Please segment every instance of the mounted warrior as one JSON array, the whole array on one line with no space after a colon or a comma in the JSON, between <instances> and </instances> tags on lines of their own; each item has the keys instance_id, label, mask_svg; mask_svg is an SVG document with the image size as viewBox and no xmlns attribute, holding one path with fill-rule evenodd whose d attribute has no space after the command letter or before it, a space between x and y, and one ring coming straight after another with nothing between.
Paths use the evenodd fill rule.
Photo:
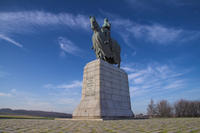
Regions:
<instances>
[{"instance_id":1,"label":"mounted warrior","mask_svg":"<svg viewBox=\"0 0 200 133\"><path fill-rule=\"evenodd\" d=\"M104 23L101 29L100 27L95 18L96 17L90 17L91 29L92 29L94 33L92 37L93 46L92 48L95 52L97 58L106 61L111 64L118 64L118 67L120 67L121 58L120 55L121 50L119 44L115 40L111 38L110 33L111 25L106 17L104 20Z\"/></svg>"}]
</instances>

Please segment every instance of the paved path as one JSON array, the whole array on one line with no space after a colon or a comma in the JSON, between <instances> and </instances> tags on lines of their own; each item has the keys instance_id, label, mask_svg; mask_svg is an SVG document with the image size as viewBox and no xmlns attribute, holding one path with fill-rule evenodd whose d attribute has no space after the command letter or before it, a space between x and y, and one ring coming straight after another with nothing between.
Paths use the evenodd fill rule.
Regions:
<instances>
[{"instance_id":1,"label":"paved path","mask_svg":"<svg viewBox=\"0 0 200 133\"><path fill-rule=\"evenodd\" d=\"M82 121L62 120L42 120L20 119L1 119L0 122L0 133L200 133L200 118L168 118L164 119L157 119L135 120L124 120L102 121Z\"/></svg>"}]
</instances>

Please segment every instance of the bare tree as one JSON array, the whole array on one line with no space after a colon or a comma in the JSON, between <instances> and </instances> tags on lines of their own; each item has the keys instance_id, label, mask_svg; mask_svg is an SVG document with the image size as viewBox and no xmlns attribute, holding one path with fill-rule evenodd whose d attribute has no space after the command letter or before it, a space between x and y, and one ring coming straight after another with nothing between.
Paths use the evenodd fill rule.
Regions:
<instances>
[{"instance_id":1,"label":"bare tree","mask_svg":"<svg viewBox=\"0 0 200 133\"><path fill-rule=\"evenodd\" d=\"M150 104L148 106L147 111L147 115L149 115L151 117L155 117L157 114L157 110L155 109L157 109L155 104L154 103L153 99L151 99Z\"/></svg>"},{"instance_id":2,"label":"bare tree","mask_svg":"<svg viewBox=\"0 0 200 133\"><path fill-rule=\"evenodd\" d=\"M175 114L176 117L182 117L186 115L186 113L187 101L186 101L182 99L178 101L174 104Z\"/></svg>"},{"instance_id":3,"label":"bare tree","mask_svg":"<svg viewBox=\"0 0 200 133\"><path fill-rule=\"evenodd\" d=\"M200 101L198 101L197 104L197 117L200 117Z\"/></svg>"},{"instance_id":4,"label":"bare tree","mask_svg":"<svg viewBox=\"0 0 200 133\"><path fill-rule=\"evenodd\" d=\"M200 117L200 101L190 101L182 99L178 101L176 101L173 105L173 107L169 104L167 100L162 100L156 104L154 104L154 100L153 102L152 98L147 108L147 112L148 116L153 117L157 116L160 117L171 117L172 115L178 117Z\"/></svg>"},{"instance_id":5,"label":"bare tree","mask_svg":"<svg viewBox=\"0 0 200 133\"><path fill-rule=\"evenodd\" d=\"M200 101L191 101L183 100L184 99L177 101L174 105L175 113L176 117L200 117Z\"/></svg>"},{"instance_id":6,"label":"bare tree","mask_svg":"<svg viewBox=\"0 0 200 133\"><path fill-rule=\"evenodd\" d=\"M161 101L157 104L158 115L161 117L168 117L172 116L172 108L168 102L169 101L163 100Z\"/></svg>"}]
</instances>

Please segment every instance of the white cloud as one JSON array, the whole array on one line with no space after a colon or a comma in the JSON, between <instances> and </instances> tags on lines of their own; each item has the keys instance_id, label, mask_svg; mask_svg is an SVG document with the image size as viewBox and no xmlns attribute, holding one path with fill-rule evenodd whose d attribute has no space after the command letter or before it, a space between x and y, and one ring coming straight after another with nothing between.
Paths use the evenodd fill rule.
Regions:
<instances>
[{"instance_id":1,"label":"white cloud","mask_svg":"<svg viewBox=\"0 0 200 133\"><path fill-rule=\"evenodd\" d=\"M55 111L58 112L72 113L75 108L80 101L81 95L81 90L82 82L78 80L73 80L75 81L72 81L67 84L66 83L62 84L56 84L58 85L52 84L47 84L42 87L47 88L49 88L49 90L44 92L43 91L39 93L35 92L21 91L17 89L13 88L8 89L7 92L0 92L0 108L24 109L31 110ZM27 89L28 90L31 88Z\"/></svg>"},{"instance_id":2,"label":"white cloud","mask_svg":"<svg viewBox=\"0 0 200 133\"><path fill-rule=\"evenodd\" d=\"M126 66L122 66L121 69L123 69L128 72L134 72L136 70L134 68Z\"/></svg>"},{"instance_id":3,"label":"white cloud","mask_svg":"<svg viewBox=\"0 0 200 133\"><path fill-rule=\"evenodd\" d=\"M127 70L131 70L132 71L127 71L128 73L130 88L131 95L143 95L147 93L152 93L154 94L159 93L163 93L166 91L173 91L175 90L184 88L187 83L185 82L188 80L182 77L186 72L187 74L188 70L178 70L173 66L165 64L153 63L151 63L146 66L145 66L141 64L134 65L134 67L128 66L127 64Z\"/></svg>"},{"instance_id":4,"label":"white cloud","mask_svg":"<svg viewBox=\"0 0 200 133\"><path fill-rule=\"evenodd\" d=\"M101 11L102 14L109 17L112 24L112 27L115 29L112 31L116 31L122 38L126 44L132 47L133 47L132 40L134 39L138 41L144 41L149 42L155 44L165 45L182 43L200 38L200 32L198 31L194 31L182 29L183 28L172 27L157 23L158 22L150 22L150 24L142 24L131 20L126 18L122 18L122 17L115 14L109 13L110 12ZM133 2L137 2L135 3L141 2L137 0L133 0ZM146 5L141 5L144 6Z\"/></svg>"},{"instance_id":5,"label":"white cloud","mask_svg":"<svg viewBox=\"0 0 200 133\"><path fill-rule=\"evenodd\" d=\"M50 84L46 84L42 87L47 88L55 88L54 85Z\"/></svg>"},{"instance_id":6,"label":"white cloud","mask_svg":"<svg viewBox=\"0 0 200 133\"><path fill-rule=\"evenodd\" d=\"M51 111L55 110L55 108L52 104L51 102L44 101L38 100L40 99L28 98L26 102L23 106L24 109L33 110L40 110L47 111Z\"/></svg>"},{"instance_id":7,"label":"white cloud","mask_svg":"<svg viewBox=\"0 0 200 133\"><path fill-rule=\"evenodd\" d=\"M0 12L0 39L2 39L11 43L19 47L23 47L24 46L20 43L9 37L9 36L13 36L17 33L18 34L33 33L37 33L39 29L44 28L46 29L44 30L54 30L59 28L74 29L82 29L87 31L90 29L89 26L89 17L85 15L81 14L73 15L75 14L68 13L62 12L64 13L54 13L42 11L36 11L29 11L9 12ZM65 46L67 45L62 45L62 48L67 52L69 52L68 47ZM71 49L69 50L77 50L76 47L70 47Z\"/></svg>"},{"instance_id":8,"label":"white cloud","mask_svg":"<svg viewBox=\"0 0 200 133\"><path fill-rule=\"evenodd\" d=\"M147 70L142 70L137 72L137 69L136 72L129 74L128 76L130 80L134 79L139 76L144 74L146 71Z\"/></svg>"},{"instance_id":9,"label":"white cloud","mask_svg":"<svg viewBox=\"0 0 200 133\"><path fill-rule=\"evenodd\" d=\"M180 80L176 79L178 80L173 81L169 84L163 87L163 89L171 89L184 87L185 82L184 84L185 80Z\"/></svg>"},{"instance_id":10,"label":"white cloud","mask_svg":"<svg viewBox=\"0 0 200 133\"><path fill-rule=\"evenodd\" d=\"M6 93L0 92L0 97L9 97L13 95L9 93Z\"/></svg>"},{"instance_id":11,"label":"white cloud","mask_svg":"<svg viewBox=\"0 0 200 133\"><path fill-rule=\"evenodd\" d=\"M0 34L0 39L2 39L9 42L10 43L11 43L21 48L23 47L23 45L10 38L9 37L2 34Z\"/></svg>"},{"instance_id":12,"label":"white cloud","mask_svg":"<svg viewBox=\"0 0 200 133\"><path fill-rule=\"evenodd\" d=\"M170 42L172 42L178 39L181 35L181 34L183 31L179 29L165 27L161 25L155 24L153 25L137 25L131 29L129 29L129 32L133 33L133 35L137 38L141 38L139 39L145 38L149 41L154 42L156 42L160 44L164 44Z\"/></svg>"},{"instance_id":13,"label":"white cloud","mask_svg":"<svg viewBox=\"0 0 200 133\"><path fill-rule=\"evenodd\" d=\"M63 97L65 98L61 98L57 99L57 104L61 105L60 106L60 108L59 109L63 112L73 112L75 108L76 108L80 101L80 96L79 98L75 97L70 98L68 97Z\"/></svg>"},{"instance_id":14,"label":"white cloud","mask_svg":"<svg viewBox=\"0 0 200 133\"><path fill-rule=\"evenodd\" d=\"M160 44L168 44L175 41L180 41L182 40L181 37L184 36L185 32L187 32L182 29L180 29L169 27L164 26L160 24L156 24L148 25L140 24L121 18L113 18L113 26L115 26L119 32L119 33L126 43L130 43L130 38L133 37L137 39L144 40L148 41L149 42ZM124 34L125 33L127 34Z\"/></svg>"},{"instance_id":15,"label":"white cloud","mask_svg":"<svg viewBox=\"0 0 200 133\"><path fill-rule=\"evenodd\" d=\"M86 30L88 30L89 24L89 20L87 16L85 15L79 14L75 15L70 13L57 13L57 14L49 12L41 11L36 11L38 10L34 11L29 11L9 12L1 12L0 15L0 33L17 33L32 32L32 30L36 27L40 26L47 27L45 26L50 26L52 27L48 27L52 30L54 27L51 26L64 26L70 28L80 28Z\"/></svg>"},{"instance_id":16,"label":"white cloud","mask_svg":"<svg viewBox=\"0 0 200 133\"><path fill-rule=\"evenodd\" d=\"M56 84L58 85L52 84L47 84L42 87L50 89L48 95L52 97L53 97L54 104L57 108L56 110L63 112L73 112L73 111L80 101L81 96L81 92L82 82L77 80L75 80L67 84L66 83L62 84Z\"/></svg>"},{"instance_id":17,"label":"white cloud","mask_svg":"<svg viewBox=\"0 0 200 133\"><path fill-rule=\"evenodd\" d=\"M68 89L77 88L82 86L82 81L75 80L70 83L68 84L52 85L54 84L47 84L43 86L44 88L55 89Z\"/></svg>"},{"instance_id":18,"label":"white cloud","mask_svg":"<svg viewBox=\"0 0 200 133\"><path fill-rule=\"evenodd\" d=\"M145 78L143 77L139 77L135 79L134 80L135 85L136 84L140 84L144 82L145 80Z\"/></svg>"},{"instance_id":19,"label":"white cloud","mask_svg":"<svg viewBox=\"0 0 200 133\"><path fill-rule=\"evenodd\" d=\"M70 84L62 84L57 86L56 88L61 88L68 89L80 87L82 86L82 82L80 81L74 81Z\"/></svg>"},{"instance_id":20,"label":"white cloud","mask_svg":"<svg viewBox=\"0 0 200 133\"><path fill-rule=\"evenodd\" d=\"M17 92L17 90L15 89L10 89L12 90L8 90L10 91L6 93L2 92L0 92L0 96L4 97L8 97L15 96L15 95Z\"/></svg>"},{"instance_id":21,"label":"white cloud","mask_svg":"<svg viewBox=\"0 0 200 133\"><path fill-rule=\"evenodd\" d=\"M76 55L78 54L76 53L79 53L81 51L72 41L68 39L63 37L59 37L58 39L58 43L59 43L61 50L64 51L60 53L62 53L61 55L64 56L63 54L65 54L63 52L64 52L71 54Z\"/></svg>"},{"instance_id":22,"label":"white cloud","mask_svg":"<svg viewBox=\"0 0 200 133\"><path fill-rule=\"evenodd\" d=\"M15 89L11 89L10 88L9 93L0 93L0 99L1 97L0 104L0 108L6 108L19 109L36 110L51 111L55 111L58 109L54 108L57 106L49 98L47 99L43 98L47 95L46 94L38 97L38 94L36 94L24 91L19 91Z\"/></svg>"},{"instance_id":23,"label":"white cloud","mask_svg":"<svg viewBox=\"0 0 200 133\"><path fill-rule=\"evenodd\" d=\"M9 91L13 94L17 93L17 90L16 89L12 89Z\"/></svg>"},{"instance_id":24,"label":"white cloud","mask_svg":"<svg viewBox=\"0 0 200 133\"><path fill-rule=\"evenodd\" d=\"M78 99L70 98L65 97L67 98L62 98L58 100L59 105L60 104L69 105L76 105L80 102L76 100Z\"/></svg>"},{"instance_id":25,"label":"white cloud","mask_svg":"<svg viewBox=\"0 0 200 133\"><path fill-rule=\"evenodd\" d=\"M0 92L0 108L4 108L21 109L34 110L53 111L59 112L72 113L76 106L79 102L81 97L79 96L81 95L74 95L73 90L70 90L67 94L63 95L64 92L65 94L65 90L61 90L60 92L56 92L56 95L52 96L45 92L46 93L36 93L23 91L19 91L15 89L10 89L8 93L4 93ZM52 89L48 91L54 93L54 90ZM73 83L78 84L75 81L71 83ZM70 88L74 85L68 87ZM78 85L75 85L73 86L75 87Z\"/></svg>"}]
</instances>

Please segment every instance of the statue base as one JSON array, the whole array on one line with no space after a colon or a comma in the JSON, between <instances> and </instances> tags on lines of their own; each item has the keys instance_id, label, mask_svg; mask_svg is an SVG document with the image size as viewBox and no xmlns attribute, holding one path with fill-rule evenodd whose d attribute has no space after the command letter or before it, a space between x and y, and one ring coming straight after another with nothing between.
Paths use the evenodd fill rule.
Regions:
<instances>
[{"instance_id":1,"label":"statue base","mask_svg":"<svg viewBox=\"0 0 200 133\"><path fill-rule=\"evenodd\" d=\"M102 60L98 59L87 64L84 69L83 81L81 102L80 103L73 113L73 119L104 119L102 120L111 119L129 119L134 117L133 113L131 109L130 96L129 91L128 78L127 74L123 70L112 65Z\"/></svg>"}]
</instances>

